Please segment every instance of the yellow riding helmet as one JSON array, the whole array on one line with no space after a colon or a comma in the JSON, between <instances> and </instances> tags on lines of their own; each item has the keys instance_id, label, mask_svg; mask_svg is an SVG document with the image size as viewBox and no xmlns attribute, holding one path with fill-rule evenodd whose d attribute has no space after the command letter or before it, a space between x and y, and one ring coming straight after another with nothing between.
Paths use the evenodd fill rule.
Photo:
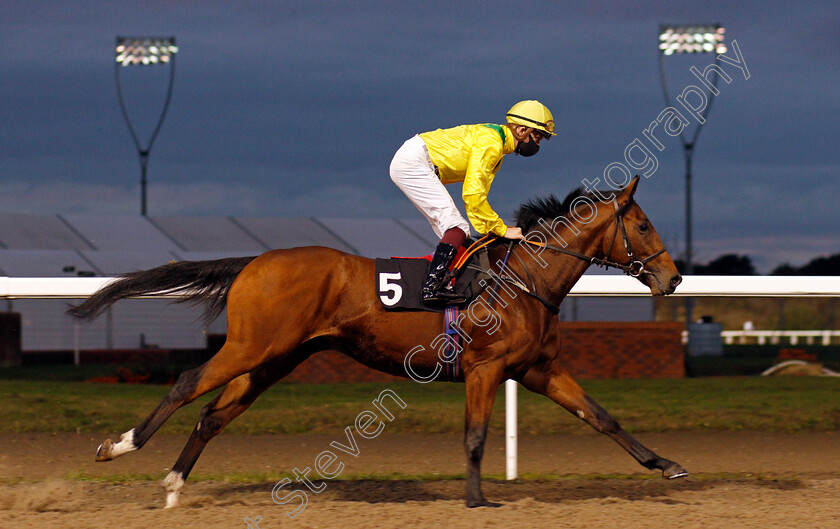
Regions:
<instances>
[{"instance_id":1,"label":"yellow riding helmet","mask_svg":"<svg viewBox=\"0 0 840 529\"><path fill-rule=\"evenodd\" d=\"M550 136L555 136L554 130L555 124L551 112L542 104L535 100L525 100L517 103L506 113L507 122L528 127L534 128L543 132Z\"/></svg>"}]
</instances>

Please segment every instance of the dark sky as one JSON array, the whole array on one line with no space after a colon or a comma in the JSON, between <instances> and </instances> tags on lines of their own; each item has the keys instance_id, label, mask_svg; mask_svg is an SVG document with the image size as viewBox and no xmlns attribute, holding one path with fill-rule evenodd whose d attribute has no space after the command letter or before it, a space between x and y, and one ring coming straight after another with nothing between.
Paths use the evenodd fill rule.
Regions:
<instances>
[{"instance_id":1,"label":"dark sky","mask_svg":"<svg viewBox=\"0 0 840 529\"><path fill-rule=\"evenodd\" d=\"M840 7L834 2L548 2L146 1L1 1L0 18L0 212L135 214L139 213L139 162L116 98L113 44L116 35L176 35L179 48L172 105L153 149L149 169L149 214L156 215L319 216L411 217L419 214L388 179L389 159L405 139L418 132L465 123L502 122L507 109L519 99L539 99L553 111L560 133L533 158L507 157L490 194L490 203L505 218L527 198L550 193L563 195L587 179L599 178L611 162L623 161L625 149L665 108L658 72L657 38L659 22L719 22L726 27L727 41L737 40L750 75L724 63L732 82L722 85L696 147L694 170L695 254L703 262L725 252L748 253L763 272L786 260L798 265L815 256L840 252L840 149L837 145L840 108ZM684 247L684 165L680 141L664 135L658 170L642 183L636 196L675 255ZM123 69L126 102L142 139L148 138L161 110L167 75L166 67ZM696 82L688 68L713 63L713 54L667 57L666 70L672 94Z\"/></svg>"}]
</instances>

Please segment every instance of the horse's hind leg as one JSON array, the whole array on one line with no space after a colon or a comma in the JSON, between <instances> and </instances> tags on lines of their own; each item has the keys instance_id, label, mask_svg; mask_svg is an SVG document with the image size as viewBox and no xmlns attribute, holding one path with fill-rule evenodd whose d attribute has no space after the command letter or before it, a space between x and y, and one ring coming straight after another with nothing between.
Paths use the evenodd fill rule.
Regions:
<instances>
[{"instance_id":1,"label":"horse's hind leg","mask_svg":"<svg viewBox=\"0 0 840 529\"><path fill-rule=\"evenodd\" d=\"M202 409L200 418L175 464L170 472L164 480L164 485L167 491L166 508L177 505L179 493L192 469L208 442L221 432L223 428L244 411L268 388L278 380L289 374L300 363L307 358L311 352L302 347L293 353L272 360L248 373L244 374L229 382L222 392Z\"/></svg>"},{"instance_id":2,"label":"horse's hind leg","mask_svg":"<svg viewBox=\"0 0 840 529\"><path fill-rule=\"evenodd\" d=\"M598 431L607 435L633 456L640 464L649 469L660 469L665 477L671 479L688 476L688 472L680 465L672 461L660 457L626 432L612 416L584 392L567 371L559 367L539 365L530 369L520 382L528 389L546 396L583 420Z\"/></svg>"},{"instance_id":3,"label":"horse's hind leg","mask_svg":"<svg viewBox=\"0 0 840 529\"><path fill-rule=\"evenodd\" d=\"M191 402L200 396L221 386L240 375L252 370L260 363L264 361L261 355L250 354L256 348L246 348L238 344L228 341L216 355L200 367L183 372L169 392L150 415L136 427L123 434L119 443L113 443L109 438L99 446L95 458L97 462L108 461L126 453L141 448L175 411L182 406Z\"/></svg>"}]
</instances>

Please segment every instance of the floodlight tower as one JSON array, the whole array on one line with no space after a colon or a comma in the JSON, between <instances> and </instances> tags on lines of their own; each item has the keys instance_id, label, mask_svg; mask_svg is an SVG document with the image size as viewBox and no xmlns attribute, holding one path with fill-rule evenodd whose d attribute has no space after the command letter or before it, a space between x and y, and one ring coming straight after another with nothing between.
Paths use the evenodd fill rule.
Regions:
<instances>
[{"instance_id":1,"label":"floodlight tower","mask_svg":"<svg viewBox=\"0 0 840 529\"><path fill-rule=\"evenodd\" d=\"M715 53L715 67L719 67L719 55L727 51L724 40L725 30L720 24L683 24L675 25L659 24L659 69L664 98L667 106L672 107L672 101L668 93L664 64L664 57L676 54ZM686 231L685 274L693 273L692 234L692 196L691 191L693 150L701 129L708 115L717 90L718 75L716 70L712 83L713 89L709 92L707 104L701 119L690 140L685 136L685 127L681 130L679 136L682 144L685 159L686 183ZM686 325L691 324L693 299L685 298Z\"/></svg>"},{"instance_id":2,"label":"floodlight tower","mask_svg":"<svg viewBox=\"0 0 840 529\"><path fill-rule=\"evenodd\" d=\"M141 215L145 216L147 212L147 169L149 153L165 117L170 101L174 82L175 60L175 55L178 51L174 37L125 37L117 36L115 51L116 81L119 100L122 112L131 134L140 159L141 173ZM163 110L145 149L142 145L132 124L124 102L122 87L121 68L131 66L157 66L155 65L169 66L169 76L168 87Z\"/></svg>"}]
</instances>

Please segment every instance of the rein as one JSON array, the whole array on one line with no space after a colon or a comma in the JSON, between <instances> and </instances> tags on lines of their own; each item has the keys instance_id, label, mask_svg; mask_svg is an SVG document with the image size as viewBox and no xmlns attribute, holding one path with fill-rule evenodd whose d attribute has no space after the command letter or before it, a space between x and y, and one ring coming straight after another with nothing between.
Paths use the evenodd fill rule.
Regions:
<instances>
[{"instance_id":1,"label":"rein","mask_svg":"<svg viewBox=\"0 0 840 529\"><path fill-rule=\"evenodd\" d=\"M654 259L666 251L665 247L644 258L640 259L633 248L628 236L622 213L620 213L616 202L612 202L616 211L616 226L607 252L602 259L550 244L533 241L526 239L514 241L518 244L522 242L547 249L577 258L605 269L612 267L621 270L629 276L637 278L646 273L645 264ZM536 293L536 284L532 275L522 259L517 253L513 253L522 266L531 284L530 290L518 281L504 274L504 266L507 262L507 254L504 263L499 273L502 278L536 299L548 308L553 313L559 313L559 307ZM619 227L620 227L627 255L630 259L630 263L624 264L607 258L612 252ZM509 246L508 254L512 253Z\"/></svg>"},{"instance_id":2,"label":"rein","mask_svg":"<svg viewBox=\"0 0 840 529\"><path fill-rule=\"evenodd\" d=\"M644 265L667 251L664 247L650 255L640 259L633 248L626 231L623 215L619 210L617 203L613 201L616 223L609 249L602 259L550 244L533 241L526 239L510 241L499 275L501 279L515 286L530 296L535 298L555 314L559 313L559 307L540 295L536 291L536 283L529 269L518 253L512 251L519 243L525 243L550 250L583 260L590 264L607 269L611 267L621 270L627 275L636 278L647 272ZM487 234L472 245L456 262L451 273L453 277L466 264L470 257L499 239L499 237ZM520 263L531 285L530 289L515 278L505 273L507 262L510 255L514 256ZM626 265L606 257L611 254L620 227L626 252L630 260Z\"/></svg>"},{"instance_id":3,"label":"rein","mask_svg":"<svg viewBox=\"0 0 840 529\"><path fill-rule=\"evenodd\" d=\"M646 272L644 265L657 257L666 251L664 247L645 258L639 259L630 242L626 230L623 215L618 213L618 207L615 201L612 202L616 210L616 225L610 245L609 249L602 259L577 252L553 245L524 239L523 242L536 246L548 249L586 261L599 267L603 267L605 270L611 267L621 270L626 274L632 277L637 278ZM631 259L629 263L624 264L608 259L607 256L611 253L619 227L621 228L622 235L627 255Z\"/></svg>"}]
</instances>

